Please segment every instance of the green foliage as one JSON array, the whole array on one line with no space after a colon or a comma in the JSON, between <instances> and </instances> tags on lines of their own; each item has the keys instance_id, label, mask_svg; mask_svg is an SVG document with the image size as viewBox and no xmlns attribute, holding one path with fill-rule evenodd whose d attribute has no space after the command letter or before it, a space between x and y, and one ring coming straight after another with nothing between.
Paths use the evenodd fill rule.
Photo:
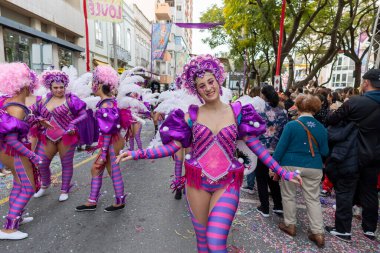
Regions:
<instances>
[{"instance_id":1,"label":"green foliage","mask_svg":"<svg viewBox=\"0 0 380 253\"><path fill-rule=\"evenodd\" d=\"M343 48L347 56L351 57L355 60L362 60L358 58L354 59L355 47L360 33L365 30L369 31L375 14L376 0L354 0L350 1L342 0L287 0L285 25L282 52L280 59L282 63L289 54L305 57L308 65L308 76L305 81L306 82L315 77L321 68L332 61L337 53ZM244 52L247 52L248 70L256 69L262 78L269 74L276 60L278 43L282 0L224 0L224 7L212 6L201 18L201 22L223 22L224 26L211 30L211 35L203 41L213 48L226 44L230 46L230 58L234 59L237 69L242 69Z\"/></svg>"}]
</instances>

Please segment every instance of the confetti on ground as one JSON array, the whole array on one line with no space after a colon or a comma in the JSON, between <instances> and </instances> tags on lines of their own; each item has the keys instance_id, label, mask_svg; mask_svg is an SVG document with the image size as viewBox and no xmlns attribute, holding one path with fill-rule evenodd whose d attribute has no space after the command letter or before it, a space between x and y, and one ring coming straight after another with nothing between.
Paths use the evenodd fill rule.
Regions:
<instances>
[{"instance_id":1,"label":"confetti on ground","mask_svg":"<svg viewBox=\"0 0 380 253\"><path fill-rule=\"evenodd\" d=\"M136 225L135 228L136 232L140 233L144 231L144 227L140 225Z\"/></svg>"},{"instance_id":2,"label":"confetti on ground","mask_svg":"<svg viewBox=\"0 0 380 253\"><path fill-rule=\"evenodd\" d=\"M279 252L283 253L292 252L303 252L307 253L320 252L326 253L339 252L380 252L380 239L377 233L377 241L371 241L364 236L361 227L361 220L354 218L352 224L352 239L353 243L347 243L339 240L326 233L326 245L324 249L320 250L307 238L308 224L308 220L305 203L300 189L297 193L297 236L294 238L285 234L277 227L282 218L274 214L267 218L262 217L255 209L259 204L257 193L251 195L244 193L240 194L243 201L241 201L232 226L229 236L229 252ZM333 196L321 198L324 220L324 225L334 225L335 210L332 208L335 203L335 194L331 195ZM377 225L380 229L380 224Z\"/></svg>"}]
</instances>

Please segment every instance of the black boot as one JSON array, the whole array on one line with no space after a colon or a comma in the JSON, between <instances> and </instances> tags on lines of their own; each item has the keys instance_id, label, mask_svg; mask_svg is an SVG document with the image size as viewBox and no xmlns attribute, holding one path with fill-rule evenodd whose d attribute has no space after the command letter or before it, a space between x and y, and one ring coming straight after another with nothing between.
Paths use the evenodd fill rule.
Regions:
<instances>
[{"instance_id":1,"label":"black boot","mask_svg":"<svg viewBox=\"0 0 380 253\"><path fill-rule=\"evenodd\" d=\"M176 200L180 200L182 197L182 190L176 190L175 197Z\"/></svg>"}]
</instances>

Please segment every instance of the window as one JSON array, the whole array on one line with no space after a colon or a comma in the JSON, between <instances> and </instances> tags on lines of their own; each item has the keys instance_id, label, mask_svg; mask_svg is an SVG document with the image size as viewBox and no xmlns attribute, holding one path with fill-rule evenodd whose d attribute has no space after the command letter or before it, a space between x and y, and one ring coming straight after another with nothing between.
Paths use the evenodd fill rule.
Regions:
<instances>
[{"instance_id":1,"label":"window","mask_svg":"<svg viewBox=\"0 0 380 253\"><path fill-rule=\"evenodd\" d=\"M336 82L340 82L341 81L340 76L340 74L337 74L336 77Z\"/></svg>"},{"instance_id":2,"label":"window","mask_svg":"<svg viewBox=\"0 0 380 253\"><path fill-rule=\"evenodd\" d=\"M181 5L177 5L177 11L182 11L182 6Z\"/></svg>"},{"instance_id":3,"label":"window","mask_svg":"<svg viewBox=\"0 0 380 253\"><path fill-rule=\"evenodd\" d=\"M95 33L96 45L102 47L103 47L103 42L102 29L100 21L97 21L96 19L95 24Z\"/></svg>"},{"instance_id":4,"label":"window","mask_svg":"<svg viewBox=\"0 0 380 253\"><path fill-rule=\"evenodd\" d=\"M31 50L32 44L35 40L33 38L28 36L8 29L4 29L4 40L5 62L22 62L26 63L31 68Z\"/></svg>"},{"instance_id":5,"label":"window","mask_svg":"<svg viewBox=\"0 0 380 253\"><path fill-rule=\"evenodd\" d=\"M120 24L115 24L116 36L116 44L119 46L121 46L121 28Z\"/></svg>"},{"instance_id":6,"label":"window","mask_svg":"<svg viewBox=\"0 0 380 253\"><path fill-rule=\"evenodd\" d=\"M342 65L343 61L343 59L340 55L338 58L338 63L337 64L338 66L342 66L343 64Z\"/></svg>"},{"instance_id":7,"label":"window","mask_svg":"<svg viewBox=\"0 0 380 253\"><path fill-rule=\"evenodd\" d=\"M342 74L342 82L346 82L347 78L347 74Z\"/></svg>"},{"instance_id":8,"label":"window","mask_svg":"<svg viewBox=\"0 0 380 253\"><path fill-rule=\"evenodd\" d=\"M126 33L126 47L127 51L131 52L131 32L129 28Z\"/></svg>"},{"instance_id":9,"label":"window","mask_svg":"<svg viewBox=\"0 0 380 253\"><path fill-rule=\"evenodd\" d=\"M60 47L58 49L59 67L60 68L65 67L63 66L68 66L73 65L73 51Z\"/></svg>"}]
</instances>

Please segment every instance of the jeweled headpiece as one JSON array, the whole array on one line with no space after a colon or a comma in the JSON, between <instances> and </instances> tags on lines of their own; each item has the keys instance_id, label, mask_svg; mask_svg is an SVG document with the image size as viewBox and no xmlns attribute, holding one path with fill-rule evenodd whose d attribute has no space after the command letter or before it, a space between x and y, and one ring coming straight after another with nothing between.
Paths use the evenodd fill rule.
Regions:
<instances>
[{"instance_id":1,"label":"jeweled headpiece","mask_svg":"<svg viewBox=\"0 0 380 253\"><path fill-rule=\"evenodd\" d=\"M222 94L222 90L221 87L225 79L224 73L224 69L223 65L220 60L208 54L206 55L200 55L192 58L189 63L184 66L182 76L181 74L182 85L192 94L199 96L196 89L196 78L203 78L206 73L208 72L214 75L220 87L220 94Z\"/></svg>"},{"instance_id":2,"label":"jeweled headpiece","mask_svg":"<svg viewBox=\"0 0 380 253\"><path fill-rule=\"evenodd\" d=\"M48 70L42 73L42 79L41 81L44 86L48 89L51 89L51 87L54 82L63 84L65 88L68 86L69 81L69 77L65 72L57 70Z\"/></svg>"}]
</instances>

